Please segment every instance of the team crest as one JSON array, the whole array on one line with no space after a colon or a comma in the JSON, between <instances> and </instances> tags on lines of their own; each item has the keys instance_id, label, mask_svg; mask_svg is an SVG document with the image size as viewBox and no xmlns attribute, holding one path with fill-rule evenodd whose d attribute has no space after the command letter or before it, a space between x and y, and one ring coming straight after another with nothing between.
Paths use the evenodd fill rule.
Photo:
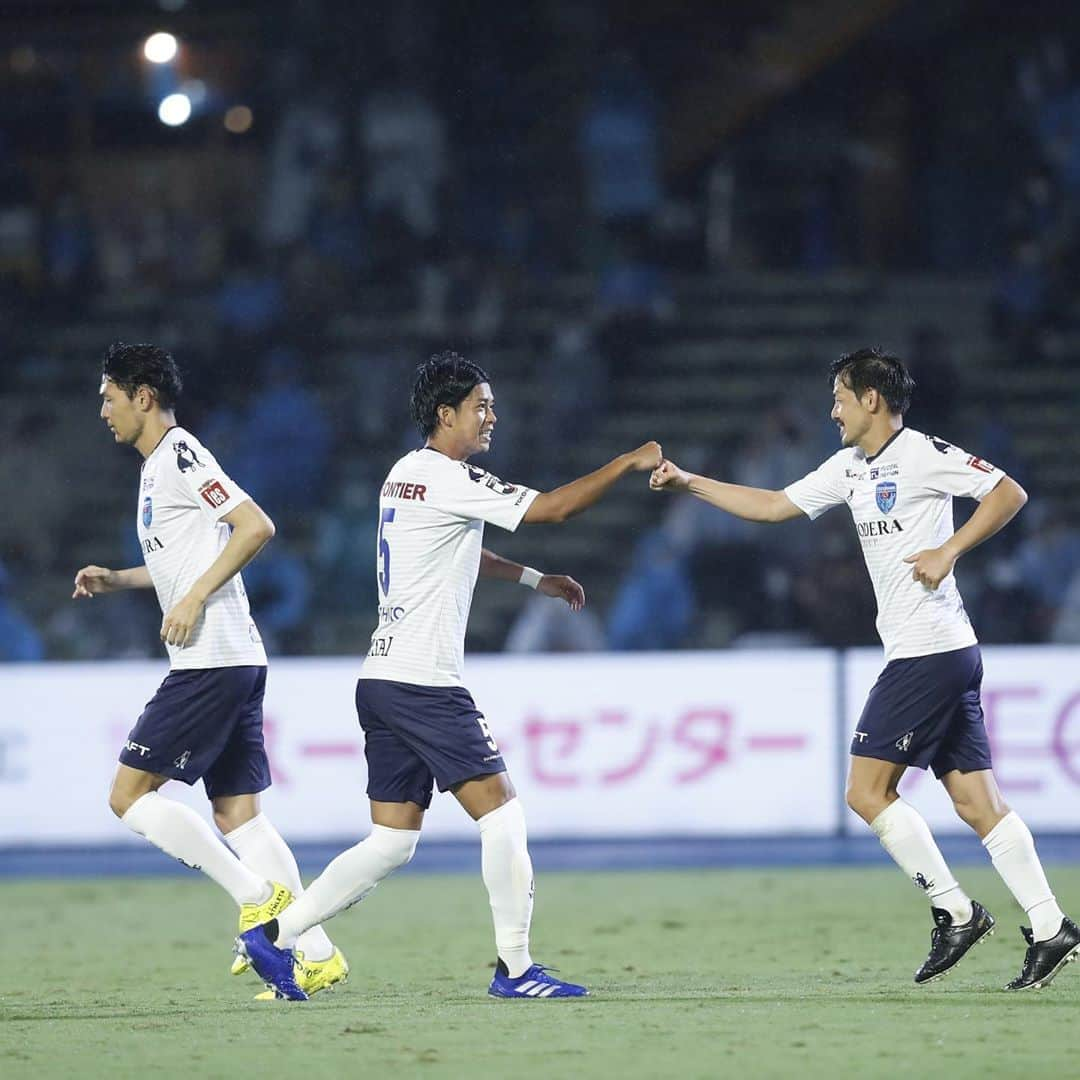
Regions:
<instances>
[{"instance_id":1,"label":"team crest","mask_svg":"<svg viewBox=\"0 0 1080 1080\"><path fill-rule=\"evenodd\" d=\"M184 440L177 440L171 445L177 456L177 467L182 474L190 469L200 468L203 467L203 463L199 460L194 450L192 450Z\"/></svg>"},{"instance_id":2,"label":"team crest","mask_svg":"<svg viewBox=\"0 0 1080 1080\"><path fill-rule=\"evenodd\" d=\"M144 527L150 528L153 517L152 497L148 496L144 498L142 506L142 520Z\"/></svg>"},{"instance_id":3,"label":"team crest","mask_svg":"<svg viewBox=\"0 0 1080 1080\"><path fill-rule=\"evenodd\" d=\"M877 484L875 494L877 506L882 513L888 513L892 511L895 506L897 497L897 487L895 483L890 481L883 481Z\"/></svg>"}]
</instances>

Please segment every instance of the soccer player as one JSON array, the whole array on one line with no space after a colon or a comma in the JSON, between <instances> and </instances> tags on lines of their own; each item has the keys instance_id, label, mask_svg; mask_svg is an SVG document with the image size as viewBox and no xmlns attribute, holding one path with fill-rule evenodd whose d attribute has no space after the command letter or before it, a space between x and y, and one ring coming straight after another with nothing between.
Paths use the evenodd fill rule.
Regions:
<instances>
[{"instance_id":1,"label":"soccer player","mask_svg":"<svg viewBox=\"0 0 1080 1080\"><path fill-rule=\"evenodd\" d=\"M441 792L449 789L480 829L483 877L490 898L497 952L496 970L488 992L499 998L539 999L584 996L586 988L558 979L530 956L529 935L533 902L533 879L524 814L492 731L462 682L466 625L477 574L520 583L579 608L585 603L583 589L571 577L545 574L501 558L482 547L485 522L513 532L521 523L560 523L595 503L619 478L632 471L651 471L663 461L660 446L651 441L584 477L546 493L502 481L467 460L489 449L496 420L494 395L487 374L476 364L446 351L419 366L411 395L411 414L426 444L397 461L382 484L377 542L378 622L357 684L356 707L365 736L372 829L368 837L333 860L302 897L273 920L241 935L236 947L265 979L288 997L298 998L291 975L293 945L301 933L362 899L385 877L412 858L435 782Z\"/></svg>"},{"instance_id":2,"label":"soccer player","mask_svg":"<svg viewBox=\"0 0 1080 1080\"><path fill-rule=\"evenodd\" d=\"M653 490L684 490L730 514L755 522L781 522L804 514L813 519L832 507L846 503L852 515L878 603L877 625L888 661L868 697L851 746L847 804L866 821L890 856L930 899L934 924L930 954L914 977L919 984L941 977L994 928L993 917L960 889L921 815L898 795L897 786L907 767L932 768L948 793L960 818L976 831L1001 878L1031 919L1032 929L1022 928L1028 945L1021 972L1005 989L1022 990L1045 986L1080 950L1080 928L1062 912L1049 886L1027 826L1004 802L994 777L980 699L983 663L952 572L958 558L999 531L1027 502L1024 490L998 469L939 438L922 434L902 424L915 385L900 359L866 347L842 357L831 366L834 399L831 416L839 428L842 448L808 476L778 491L729 484L684 472L667 459L649 478ZM974 497L980 504L968 522L953 532L952 497Z\"/></svg>"},{"instance_id":3,"label":"soccer player","mask_svg":"<svg viewBox=\"0 0 1080 1080\"><path fill-rule=\"evenodd\" d=\"M203 871L239 904L241 931L273 917L303 889L292 851L259 807L259 794L272 784L261 728L267 659L239 573L275 533L271 520L221 468L212 455L189 431L177 426L174 409L183 385L174 357L155 345L114 343L103 358L100 414L117 442L133 446L143 457L138 493L137 528L145 565L117 571L92 564L77 571L73 598L80 599L131 588L155 588L163 613L160 635L170 656L170 672L142 713L122 749L109 797L110 807L125 825L186 865ZM298 980L310 994L346 979L349 966L321 928L313 925L298 946ZM170 778L193 784L201 778L227 848L198 813L158 792ZM234 963L234 974L247 967Z\"/></svg>"}]
</instances>

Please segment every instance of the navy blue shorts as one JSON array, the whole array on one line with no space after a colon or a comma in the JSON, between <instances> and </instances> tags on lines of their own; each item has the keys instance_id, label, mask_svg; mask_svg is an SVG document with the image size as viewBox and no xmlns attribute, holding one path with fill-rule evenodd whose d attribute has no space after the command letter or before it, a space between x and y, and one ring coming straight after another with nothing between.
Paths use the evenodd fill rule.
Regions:
<instances>
[{"instance_id":1,"label":"navy blue shorts","mask_svg":"<svg viewBox=\"0 0 1080 1080\"><path fill-rule=\"evenodd\" d=\"M387 680L359 679L356 692L357 717L365 734L365 752L368 769L368 798L375 801L415 803L425 809L430 805L434 781L443 792L471 778L504 772L507 767L483 717L468 691L460 687L428 687Z\"/></svg>"},{"instance_id":2,"label":"navy blue shorts","mask_svg":"<svg viewBox=\"0 0 1080 1080\"><path fill-rule=\"evenodd\" d=\"M991 769L991 753L980 700L983 665L977 644L962 649L919 657L894 660L887 664L868 695L851 747L851 754L922 768L931 767L938 778L951 771L971 772Z\"/></svg>"},{"instance_id":3,"label":"navy blue shorts","mask_svg":"<svg viewBox=\"0 0 1080 1080\"><path fill-rule=\"evenodd\" d=\"M138 719L118 760L125 766L183 781L191 786L201 778L209 798L262 792L271 785L269 765L263 741L263 702L267 670L265 666L230 667L171 671Z\"/></svg>"}]
</instances>

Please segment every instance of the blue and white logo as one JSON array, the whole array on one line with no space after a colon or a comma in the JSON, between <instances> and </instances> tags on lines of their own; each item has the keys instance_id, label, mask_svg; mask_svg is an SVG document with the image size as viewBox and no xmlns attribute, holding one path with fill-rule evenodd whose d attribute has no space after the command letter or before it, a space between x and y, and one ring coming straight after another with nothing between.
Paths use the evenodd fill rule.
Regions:
<instances>
[{"instance_id":1,"label":"blue and white logo","mask_svg":"<svg viewBox=\"0 0 1080 1080\"><path fill-rule=\"evenodd\" d=\"M153 516L152 498L148 496L144 498L142 506L142 520L144 527L148 528L151 524Z\"/></svg>"},{"instance_id":2,"label":"blue and white logo","mask_svg":"<svg viewBox=\"0 0 1080 1080\"><path fill-rule=\"evenodd\" d=\"M890 481L883 481L877 484L875 493L877 505L881 512L886 514L892 511L896 503L897 495L897 487L895 483Z\"/></svg>"}]
</instances>

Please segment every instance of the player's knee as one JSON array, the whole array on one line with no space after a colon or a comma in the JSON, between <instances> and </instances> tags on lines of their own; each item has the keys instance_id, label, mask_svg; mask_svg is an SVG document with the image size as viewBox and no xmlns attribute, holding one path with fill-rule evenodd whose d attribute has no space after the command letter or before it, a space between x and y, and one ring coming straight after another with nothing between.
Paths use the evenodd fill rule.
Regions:
<instances>
[{"instance_id":1,"label":"player's knee","mask_svg":"<svg viewBox=\"0 0 1080 1080\"><path fill-rule=\"evenodd\" d=\"M108 803L111 810L118 818L122 818L135 800L129 793L120 789L115 784L110 790L108 797Z\"/></svg>"},{"instance_id":2,"label":"player's knee","mask_svg":"<svg viewBox=\"0 0 1080 1080\"><path fill-rule=\"evenodd\" d=\"M886 805L886 801L876 794L863 787L849 784L845 794L847 806L861 818L869 824Z\"/></svg>"},{"instance_id":3,"label":"player's knee","mask_svg":"<svg viewBox=\"0 0 1080 1080\"><path fill-rule=\"evenodd\" d=\"M387 867L387 872L391 872L408 863L412 858L415 852L419 836L418 832L410 830L393 829L381 826L375 826L370 839L374 841L383 857Z\"/></svg>"}]
</instances>

